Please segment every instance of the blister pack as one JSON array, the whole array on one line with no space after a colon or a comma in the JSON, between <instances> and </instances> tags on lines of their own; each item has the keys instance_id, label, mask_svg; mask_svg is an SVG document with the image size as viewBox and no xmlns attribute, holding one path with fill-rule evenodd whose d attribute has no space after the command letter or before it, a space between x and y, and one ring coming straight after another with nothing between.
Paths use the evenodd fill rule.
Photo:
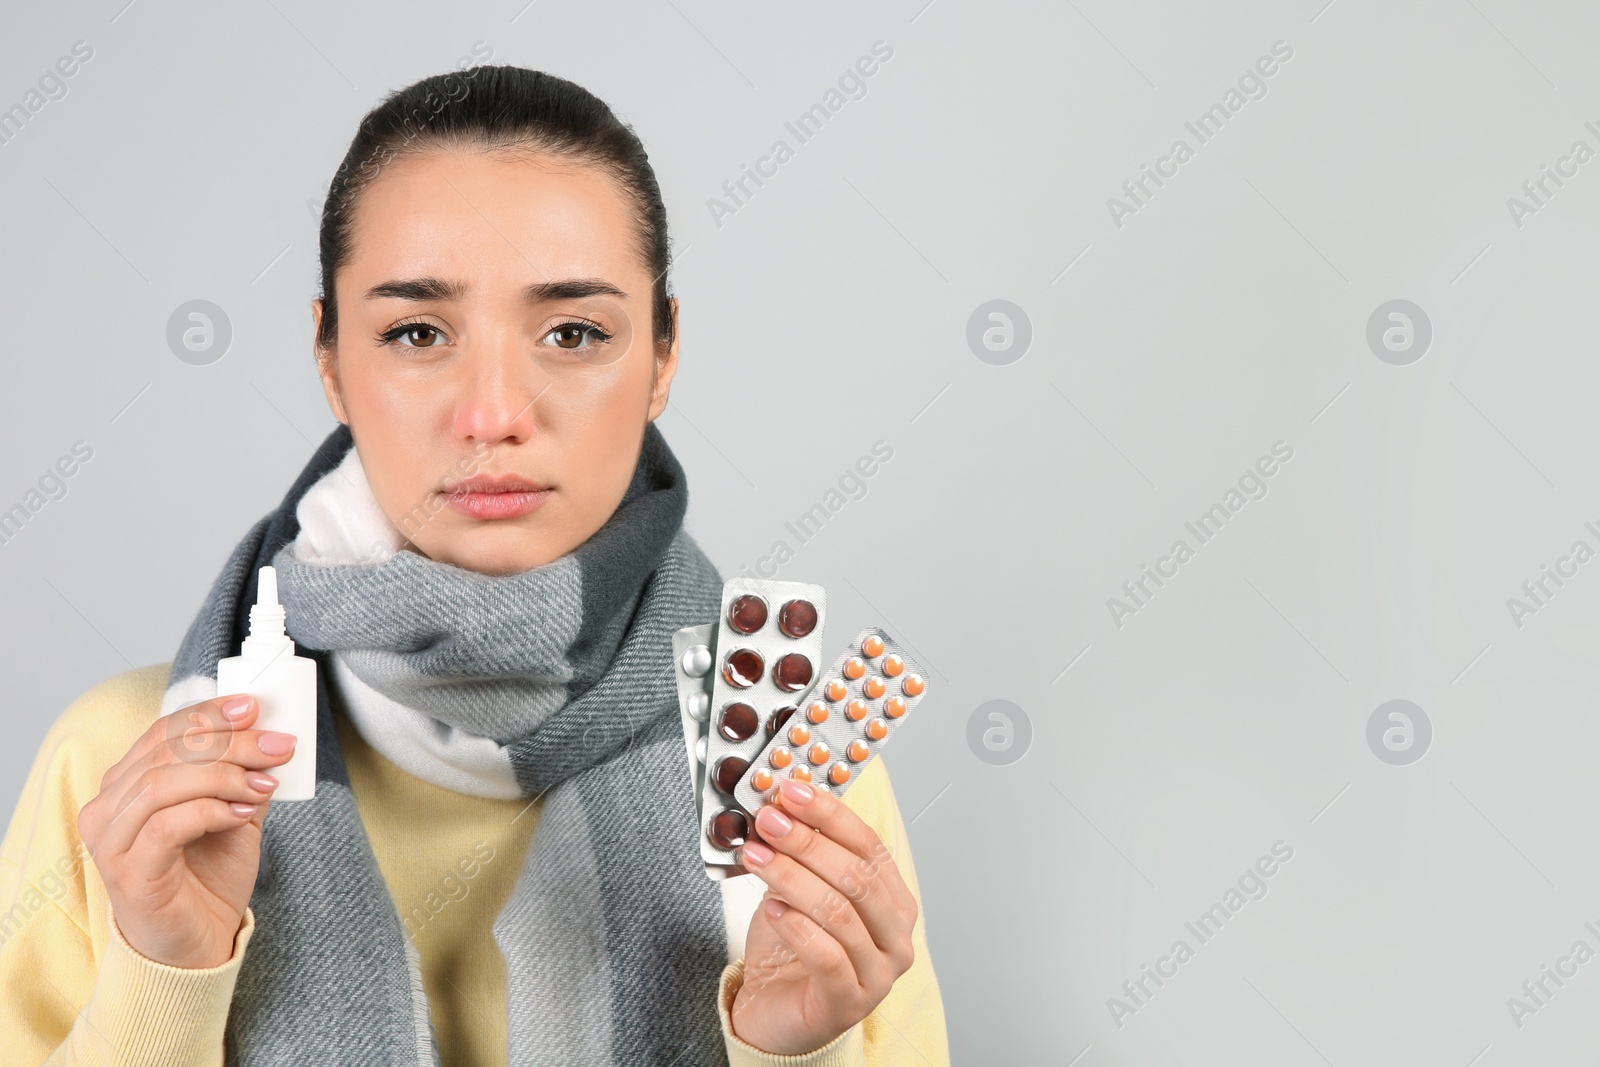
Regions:
<instances>
[{"instance_id":1,"label":"blister pack","mask_svg":"<svg viewBox=\"0 0 1600 1067\"><path fill-rule=\"evenodd\" d=\"M703 804L702 791L707 753L709 721L717 624L709 624L681 629L674 634L674 666L690 781L693 792L697 827L700 823ZM706 864L705 871L712 880L721 880L747 873L744 867L734 864Z\"/></svg>"},{"instance_id":2,"label":"blister pack","mask_svg":"<svg viewBox=\"0 0 1600 1067\"><path fill-rule=\"evenodd\" d=\"M825 589L814 584L735 578L725 582L712 663L713 685L707 723L707 751L701 785L701 855L706 864L720 866L737 865L737 851L751 833L750 813L734 802L734 790L763 748L793 715L807 690L814 684L820 658L825 606Z\"/></svg>"},{"instance_id":3,"label":"blister pack","mask_svg":"<svg viewBox=\"0 0 1600 1067\"><path fill-rule=\"evenodd\" d=\"M769 802L778 782L785 777L808 781L840 797L875 757L927 691L926 674L881 628L864 628L797 705L801 710L790 716L746 767L733 791L734 800L751 815Z\"/></svg>"},{"instance_id":4,"label":"blister pack","mask_svg":"<svg viewBox=\"0 0 1600 1067\"><path fill-rule=\"evenodd\" d=\"M706 754L706 736L711 697L716 624L710 623L677 630L673 637L674 668L680 712L692 784L697 820L702 806L701 790Z\"/></svg>"}]
</instances>

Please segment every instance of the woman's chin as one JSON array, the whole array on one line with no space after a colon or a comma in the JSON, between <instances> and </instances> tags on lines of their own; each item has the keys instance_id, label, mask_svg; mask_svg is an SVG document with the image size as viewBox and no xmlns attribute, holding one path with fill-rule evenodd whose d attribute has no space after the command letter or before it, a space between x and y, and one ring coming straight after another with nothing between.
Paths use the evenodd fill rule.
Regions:
<instances>
[{"instance_id":1,"label":"woman's chin","mask_svg":"<svg viewBox=\"0 0 1600 1067\"><path fill-rule=\"evenodd\" d=\"M483 574L502 576L519 573L550 563L577 546L558 542L547 529L533 529L532 525L509 520L471 522L461 529L448 531L448 536L424 539L417 547L431 559Z\"/></svg>"}]
</instances>

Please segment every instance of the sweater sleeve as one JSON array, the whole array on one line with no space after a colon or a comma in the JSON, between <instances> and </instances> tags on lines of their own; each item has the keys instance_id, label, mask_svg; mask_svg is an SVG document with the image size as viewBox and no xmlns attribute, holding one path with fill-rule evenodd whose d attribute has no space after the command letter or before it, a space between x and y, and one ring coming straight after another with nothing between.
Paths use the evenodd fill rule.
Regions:
<instances>
[{"instance_id":1,"label":"sweater sleeve","mask_svg":"<svg viewBox=\"0 0 1600 1067\"><path fill-rule=\"evenodd\" d=\"M919 914L913 930L914 963L872 1013L826 1046L802 1055L775 1055L753 1047L733 1033L730 1012L744 977L744 959L737 960L724 971L719 992L719 1012L731 1067L900 1067L904 1065L950 1067L943 1003L928 950L921 895L907 836L882 758L873 762L843 800L881 837L918 904Z\"/></svg>"},{"instance_id":2,"label":"sweater sleeve","mask_svg":"<svg viewBox=\"0 0 1600 1067\"><path fill-rule=\"evenodd\" d=\"M153 718L167 674L165 664L120 675L90 690L67 708L52 726L35 759L0 846L0 1002L0 1027L7 1063L69 1067L155 1063L177 1067L220 1067L223 1061L223 1031L242 955L254 929L254 915L247 909L230 961L210 969L177 969L145 958L127 943L116 926L105 888L76 830L80 807L98 793L101 777L123 755Z\"/></svg>"},{"instance_id":3,"label":"sweater sleeve","mask_svg":"<svg viewBox=\"0 0 1600 1067\"><path fill-rule=\"evenodd\" d=\"M100 961L92 993L65 1039L44 1062L44 1067L118 1067L130 1063L161 1064L165 1067L223 1067L224 1038L230 1002L244 951L254 929L254 914L249 908L235 940L232 957L217 967L201 969L176 968L147 959L128 944L111 920L113 937Z\"/></svg>"}]
</instances>

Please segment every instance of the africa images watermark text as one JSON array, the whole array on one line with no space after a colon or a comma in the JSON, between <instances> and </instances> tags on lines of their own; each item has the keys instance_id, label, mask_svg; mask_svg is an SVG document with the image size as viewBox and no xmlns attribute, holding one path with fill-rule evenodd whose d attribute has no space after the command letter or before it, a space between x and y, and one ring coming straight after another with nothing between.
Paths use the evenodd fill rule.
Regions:
<instances>
[{"instance_id":1,"label":"africa images watermark text","mask_svg":"<svg viewBox=\"0 0 1600 1067\"><path fill-rule=\"evenodd\" d=\"M1219 502L1213 504L1195 519L1183 524L1196 543L1192 546L1187 538L1181 537L1174 542L1167 554L1158 558L1153 567L1144 564L1139 575L1122 583L1123 597L1114 596L1107 598L1106 605L1116 628L1121 629L1126 618L1136 614L1145 607L1158 591L1179 574L1181 566L1194 558L1199 548L1211 542L1233 516L1239 513L1249 501L1264 499L1269 493L1268 481L1294 456L1294 448L1282 439L1273 444L1270 454L1262 456L1237 479L1237 487L1229 486Z\"/></svg>"}]
</instances>

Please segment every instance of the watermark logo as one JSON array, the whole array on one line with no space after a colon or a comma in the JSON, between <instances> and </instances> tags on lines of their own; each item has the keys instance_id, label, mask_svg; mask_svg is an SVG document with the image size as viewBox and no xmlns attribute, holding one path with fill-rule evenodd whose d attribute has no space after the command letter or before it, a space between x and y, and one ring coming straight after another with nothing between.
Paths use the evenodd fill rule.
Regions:
<instances>
[{"instance_id":1,"label":"watermark logo","mask_svg":"<svg viewBox=\"0 0 1600 1067\"><path fill-rule=\"evenodd\" d=\"M1430 347L1432 336L1431 322L1425 311L1413 302L1398 299L1385 302L1373 311L1367 322L1366 336L1369 347L1377 358L1392 365L1402 366L1414 363L1422 358Z\"/></svg>"},{"instance_id":2,"label":"watermark logo","mask_svg":"<svg viewBox=\"0 0 1600 1067\"><path fill-rule=\"evenodd\" d=\"M172 714L165 718L164 741L181 762L197 766L210 766L224 758L230 749L234 736L233 725L221 715L220 705L208 700L192 700L182 705Z\"/></svg>"},{"instance_id":3,"label":"watermark logo","mask_svg":"<svg viewBox=\"0 0 1600 1067\"><path fill-rule=\"evenodd\" d=\"M1369 718L1366 731L1368 744L1375 755L1384 762L1399 766L1408 765L1421 759L1431 746L1433 732L1430 719L1424 710L1413 702L1401 698L1382 703Z\"/></svg>"},{"instance_id":4,"label":"watermark logo","mask_svg":"<svg viewBox=\"0 0 1600 1067\"><path fill-rule=\"evenodd\" d=\"M995 766L1005 766L1016 763L1024 757L1031 746L1033 732L1029 716L1020 706L1008 700L996 699L984 703L974 710L968 720L966 734L969 747L979 760Z\"/></svg>"},{"instance_id":5,"label":"watermark logo","mask_svg":"<svg viewBox=\"0 0 1600 1067\"><path fill-rule=\"evenodd\" d=\"M968 320L966 334L969 347L977 358L992 365L1008 365L1022 358L1030 346L1032 337L1031 321L1023 309L1011 301L997 299L986 302L974 310Z\"/></svg>"},{"instance_id":6,"label":"watermark logo","mask_svg":"<svg viewBox=\"0 0 1600 1067\"><path fill-rule=\"evenodd\" d=\"M231 321L220 306L208 300L196 299L185 302L173 310L166 324L166 335L169 348L182 362L197 366L209 365L221 359L229 349L232 337Z\"/></svg>"}]
</instances>

